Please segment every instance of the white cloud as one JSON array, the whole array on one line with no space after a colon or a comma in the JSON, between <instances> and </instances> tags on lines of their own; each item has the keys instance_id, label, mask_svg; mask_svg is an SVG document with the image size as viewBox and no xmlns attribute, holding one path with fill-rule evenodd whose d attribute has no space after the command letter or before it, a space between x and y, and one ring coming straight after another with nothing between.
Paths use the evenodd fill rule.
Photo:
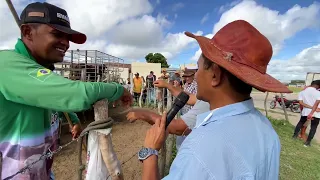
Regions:
<instances>
[{"instance_id":1,"label":"white cloud","mask_svg":"<svg viewBox=\"0 0 320 180\"><path fill-rule=\"evenodd\" d=\"M83 0L77 0L77 4L73 1L59 0L48 0L48 2L59 6L67 10L71 22L71 26L87 34L89 38L100 38L101 35L112 28L119 23L125 20L146 14L151 13L153 9L151 5L148 0L107 0L109 1L101 0L89 0L91 1Z\"/></svg>"},{"instance_id":2,"label":"white cloud","mask_svg":"<svg viewBox=\"0 0 320 180\"><path fill-rule=\"evenodd\" d=\"M156 4L160 4L160 0L157 0L156 3Z\"/></svg>"},{"instance_id":3,"label":"white cloud","mask_svg":"<svg viewBox=\"0 0 320 180\"><path fill-rule=\"evenodd\" d=\"M208 13L204 15L200 22L202 24L206 22L209 18L209 13Z\"/></svg>"},{"instance_id":4,"label":"white cloud","mask_svg":"<svg viewBox=\"0 0 320 180\"><path fill-rule=\"evenodd\" d=\"M13 47L17 40L20 35L20 33L19 28L14 19L5 1L0 1L0 13L1 11L0 18L1 25L0 32L0 49L13 49ZM13 1L13 4L17 12L21 12L24 7L24 5L26 1L22 1Z\"/></svg>"},{"instance_id":5,"label":"white cloud","mask_svg":"<svg viewBox=\"0 0 320 180\"><path fill-rule=\"evenodd\" d=\"M132 19L125 21L122 23L114 27L110 32L110 40L114 43L118 44L120 43L133 46L144 47L152 46L159 43L163 38L162 26L162 22L158 22L160 21L164 21L165 25L167 21L166 19L163 20L154 18L154 17L148 15L144 15L144 16L138 19Z\"/></svg>"},{"instance_id":6,"label":"white cloud","mask_svg":"<svg viewBox=\"0 0 320 180\"><path fill-rule=\"evenodd\" d=\"M168 60L176 55L188 46L193 41L184 35L183 32L173 34L166 32L166 29L171 27L172 23L168 19L167 15L159 14L156 16L152 16L153 8L151 4L148 0L106 0L77 0L77 3L61 0L47 0L47 2L54 4L63 8L67 11L70 19L72 28L86 34L88 38L87 42L82 45L71 43L70 49L91 50L97 50L105 52L109 54L129 60L143 59L148 52L159 52L166 56ZM0 49L13 48L16 41L20 35L19 30L12 17L5 1L0 1L0 8L1 12L0 17L1 23L7 25L1 27L0 34ZM19 10L19 14L30 0L16 0L13 5ZM177 11L185 6L183 3L175 3L172 8L173 11Z\"/></svg>"},{"instance_id":7,"label":"white cloud","mask_svg":"<svg viewBox=\"0 0 320 180\"><path fill-rule=\"evenodd\" d=\"M198 60L202 52L200 48L199 48L194 55L194 56L191 57L191 60L196 61ZM204 36L211 39L213 36L213 34L208 34L206 35Z\"/></svg>"},{"instance_id":8,"label":"white cloud","mask_svg":"<svg viewBox=\"0 0 320 180\"><path fill-rule=\"evenodd\" d=\"M295 35L298 32L304 29L314 27L317 25L320 6L318 3L314 3L307 7L303 7L296 5L283 14L280 14L279 12L257 4L255 1L249 0L245 0L223 13L218 23L214 24L213 31L214 34L220 29L228 23L237 20L242 19L247 21L254 26L271 41L274 49L274 55L276 55L282 47L284 40L288 39Z\"/></svg>"},{"instance_id":9,"label":"white cloud","mask_svg":"<svg viewBox=\"0 0 320 180\"><path fill-rule=\"evenodd\" d=\"M233 7L222 14L220 20L213 26L213 35L226 24L235 20L244 19L253 25L269 39L273 46L275 56L282 48L284 41L292 37L297 33L305 29L315 27L319 25L318 17L320 9L320 5L318 3L314 3L307 7L303 7L296 5L283 14L281 14L277 11L269 9L258 4L254 1L250 0L246 0L239 3L234 3ZM306 72L314 70L315 71L319 71L320 59L319 55L320 49L316 51L314 46L313 48L305 50L298 54L296 58L285 60L272 60L270 63L270 67L268 71L277 78L285 80L294 79L304 79ZM200 48L190 60L198 60L201 53ZM212 39L212 35L208 37ZM304 63L308 63L308 65L304 65Z\"/></svg>"},{"instance_id":10,"label":"white cloud","mask_svg":"<svg viewBox=\"0 0 320 180\"><path fill-rule=\"evenodd\" d=\"M190 43L194 42L194 40L186 36L181 32L182 33L178 33L174 34L168 33L161 42L157 43L152 46L143 48L139 48L139 47L135 45L131 45L117 44L112 43L106 47L106 51L111 54L115 56L120 56L128 59L135 60L140 58L144 58L149 52L157 52L161 53L168 59L170 59L176 55L184 49L187 48ZM202 35L202 31L199 31L195 34Z\"/></svg>"},{"instance_id":11,"label":"white cloud","mask_svg":"<svg viewBox=\"0 0 320 180\"><path fill-rule=\"evenodd\" d=\"M295 79L300 79L304 80L306 77L306 73L309 72L319 72L320 66L320 44L314 46L307 48L303 50L294 57L290 59L284 60L271 60L270 64L269 62L268 71L266 71L276 78L282 81L287 81Z\"/></svg>"}]
</instances>

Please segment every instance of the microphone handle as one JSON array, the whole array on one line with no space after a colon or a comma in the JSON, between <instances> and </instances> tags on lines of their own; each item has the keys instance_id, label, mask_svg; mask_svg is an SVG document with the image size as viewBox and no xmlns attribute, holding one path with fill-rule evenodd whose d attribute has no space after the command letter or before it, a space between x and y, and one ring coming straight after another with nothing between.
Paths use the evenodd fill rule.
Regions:
<instances>
[{"instance_id":1,"label":"microphone handle","mask_svg":"<svg viewBox=\"0 0 320 180\"><path fill-rule=\"evenodd\" d=\"M165 129L167 129L167 128L170 123L174 118L180 109L179 107L175 106L169 110L166 117L166 122Z\"/></svg>"}]
</instances>

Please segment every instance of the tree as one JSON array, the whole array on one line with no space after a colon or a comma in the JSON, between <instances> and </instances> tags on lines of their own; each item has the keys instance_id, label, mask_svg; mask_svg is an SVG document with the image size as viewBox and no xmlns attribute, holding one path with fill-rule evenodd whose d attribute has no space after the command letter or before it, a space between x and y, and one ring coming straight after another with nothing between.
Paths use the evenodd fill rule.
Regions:
<instances>
[{"instance_id":1,"label":"tree","mask_svg":"<svg viewBox=\"0 0 320 180\"><path fill-rule=\"evenodd\" d=\"M149 53L149 54L145 56L146 61L149 63L161 63L161 67L163 68L167 68L170 66L167 63L167 59L160 53Z\"/></svg>"}]
</instances>

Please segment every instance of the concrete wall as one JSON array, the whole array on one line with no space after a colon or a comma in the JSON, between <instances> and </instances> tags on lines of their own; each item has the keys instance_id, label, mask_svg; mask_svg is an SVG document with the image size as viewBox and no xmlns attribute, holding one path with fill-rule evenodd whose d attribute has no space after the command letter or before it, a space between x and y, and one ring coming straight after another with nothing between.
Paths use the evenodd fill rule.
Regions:
<instances>
[{"instance_id":1,"label":"concrete wall","mask_svg":"<svg viewBox=\"0 0 320 180\"><path fill-rule=\"evenodd\" d=\"M129 68L120 68L120 76L126 84L127 81L127 78L129 78Z\"/></svg>"},{"instance_id":2,"label":"concrete wall","mask_svg":"<svg viewBox=\"0 0 320 180\"><path fill-rule=\"evenodd\" d=\"M133 62L131 65L131 72L134 74L138 72L140 76L144 76L145 79L146 77L146 76L150 74L150 71L153 71L156 76L159 77L161 76L161 63L151 63L137 62Z\"/></svg>"}]
</instances>

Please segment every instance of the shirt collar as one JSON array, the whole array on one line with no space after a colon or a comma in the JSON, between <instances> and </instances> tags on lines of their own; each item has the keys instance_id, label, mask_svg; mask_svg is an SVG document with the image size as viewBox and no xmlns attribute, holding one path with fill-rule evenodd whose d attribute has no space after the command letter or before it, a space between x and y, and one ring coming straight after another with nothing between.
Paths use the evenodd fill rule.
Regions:
<instances>
[{"instance_id":1,"label":"shirt collar","mask_svg":"<svg viewBox=\"0 0 320 180\"><path fill-rule=\"evenodd\" d=\"M18 39L18 40L15 46L15 52L16 52L35 61L35 60L32 56L27 49L25 45L21 39Z\"/></svg>"},{"instance_id":2,"label":"shirt collar","mask_svg":"<svg viewBox=\"0 0 320 180\"><path fill-rule=\"evenodd\" d=\"M197 117L196 126L197 128L200 124L203 126L211 122L217 121L218 120L222 120L226 118L227 117L229 117L245 113L253 109L254 109L254 105L252 97L248 100L232 104L219 108L200 114ZM207 118L208 119L206 122L202 122Z\"/></svg>"},{"instance_id":3,"label":"shirt collar","mask_svg":"<svg viewBox=\"0 0 320 180\"><path fill-rule=\"evenodd\" d=\"M15 46L15 50L14 51L26 57L35 61L36 61L32 55L30 53L21 39L19 38ZM53 71L55 69L54 65L52 65L48 68Z\"/></svg>"}]
</instances>

